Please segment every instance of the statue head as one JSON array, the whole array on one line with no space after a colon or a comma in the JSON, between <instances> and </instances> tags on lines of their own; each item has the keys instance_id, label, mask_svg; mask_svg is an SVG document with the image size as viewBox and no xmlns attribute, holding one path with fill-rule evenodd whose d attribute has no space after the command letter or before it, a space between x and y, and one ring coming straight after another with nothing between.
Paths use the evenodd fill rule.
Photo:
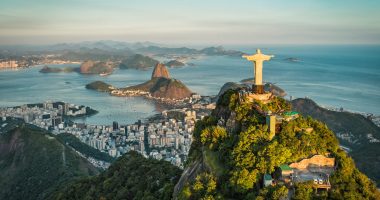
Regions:
<instances>
[{"instance_id":1,"label":"statue head","mask_svg":"<svg viewBox=\"0 0 380 200\"><path fill-rule=\"evenodd\" d=\"M261 54L261 50L259 49L257 49L256 52L257 54Z\"/></svg>"}]
</instances>

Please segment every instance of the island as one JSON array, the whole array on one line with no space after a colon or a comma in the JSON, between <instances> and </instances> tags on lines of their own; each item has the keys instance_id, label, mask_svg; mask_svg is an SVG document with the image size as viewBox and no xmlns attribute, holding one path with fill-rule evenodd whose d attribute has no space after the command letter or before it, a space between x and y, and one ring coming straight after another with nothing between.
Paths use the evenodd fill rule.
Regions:
<instances>
[{"instance_id":1,"label":"island","mask_svg":"<svg viewBox=\"0 0 380 200\"><path fill-rule=\"evenodd\" d=\"M168 62L165 64L165 65L169 67L182 67L186 65L186 64L180 61L176 60L172 60Z\"/></svg>"},{"instance_id":2,"label":"island","mask_svg":"<svg viewBox=\"0 0 380 200\"><path fill-rule=\"evenodd\" d=\"M288 57L290 58L286 58L285 61L294 62L299 62L300 60L300 59L293 57Z\"/></svg>"},{"instance_id":3,"label":"island","mask_svg":"<svg viewBox=\"0 0 380 200\"><path fill-rule=\"evenodd\" d=\"M113 69L112 63L108 62L104 62L88 60L88 61L83 62L80 67L80 73L83 74L95 74L104 75L108 75L112 73Z\"/></svg>"},{"instance_id":4,"label":"island","mask_svg":"<svg viewBox=\"0 0 380 200\"><path fill-rule=\"evenodd\" d=\"M104 62L88 60L84 62L83 62L79 68L77 67L66 67L62 68L56 67L50 67L46 65L38 72L43 73L62 73L62 72L66 73L77 72L81 74L98 74L102 76L108 75L112 73L113 72L114 64L111 62Z\"/></svg>"},{"instance_id":5,"label":"island","mask_svg":"<svg viewBox=\"0 0 380 200\"><path fill-rule=\"evenodd\" d=\"M151 67L155 66L158 62L158 61L148 56L145 56L141 54L136 54L132 56L127 58L127 59L122 60L119 66L120 69L133 69L146 70Z\"/></svg>"},{"instance_id":6,"label":"island","mask_svg":"<svg viewBox=\"0 0 380 200\"><path fill-rule=\"evenodd\" d=\"M38 72L45 73L70 73L75 71L76 69L77 68L71 67L58 68L56 67L50 67L46 65Z\"/></svg>"},{"instance_id":7,"label":"island","mask_svg":"<svg viewBox=\"0 0 380 200\"><path fill-rule=\"evenodd\" d=\"M90 83L85 86L87 88L85 89L95 90L101 92L110 92L114 89L116 89L111 85L101 81L95 81L91 83Z\"/></svg>"}]
</instances>

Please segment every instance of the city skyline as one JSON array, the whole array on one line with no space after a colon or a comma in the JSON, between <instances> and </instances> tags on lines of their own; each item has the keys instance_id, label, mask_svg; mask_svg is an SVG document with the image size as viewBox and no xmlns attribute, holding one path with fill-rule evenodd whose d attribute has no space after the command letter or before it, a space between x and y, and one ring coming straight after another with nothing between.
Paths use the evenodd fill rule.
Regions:
<instances>
[{"instance_id":1,"label":"city skyline","mask_svg":"<svg viewBox=\"0 0 380 200\"><path fill-rule=\"evenodd\" d=\"M184 1L179 3L175 1L127 1L90 1L86 0L78 1L47 1L43 0L33 1L17 0L13 1L5 0L0 3L0 44L4 45L23 44L49 44L65 42L73 42L97 40L113 40L133 42L142 41L149 41L168 44L219 44L223 45L236 44L380 44L380 38L380 15L377 11L380 6L379 2L371 1L359 2L350 0L342 2L334 1L294 1L285 3L277 0L268 2L248 1L239 1L232 3L228 1Z\"/></svg>"}]
</instances>

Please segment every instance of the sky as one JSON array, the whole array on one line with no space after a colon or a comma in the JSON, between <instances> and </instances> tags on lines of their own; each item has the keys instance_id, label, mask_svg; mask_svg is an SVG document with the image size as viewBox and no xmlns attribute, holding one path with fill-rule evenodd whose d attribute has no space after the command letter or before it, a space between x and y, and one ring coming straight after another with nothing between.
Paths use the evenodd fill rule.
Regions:
<instances>
[{"instance_id":1,"label":"sky","mask_svg":"<svg viewBox=\"0 0 380 200\"><path fill-rule=\"evenodd\" d=\"M259 44L380 44L380 1L376 0L274 0L260 1L250 0L126 0L0 0L0 45L25 44L49 44L65 42L73 42L103 40L112 40L132 42L143 41L171 44L218 44L222 45Z\"/></svg>"}]
</instances>

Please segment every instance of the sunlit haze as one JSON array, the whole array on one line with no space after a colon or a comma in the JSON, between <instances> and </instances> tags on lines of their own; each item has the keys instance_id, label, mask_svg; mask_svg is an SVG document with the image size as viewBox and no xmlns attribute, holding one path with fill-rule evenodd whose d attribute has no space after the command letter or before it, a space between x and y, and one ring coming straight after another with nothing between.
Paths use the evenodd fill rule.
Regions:
<instances>
[{"instance_id":1,"label":"sunlit haze","mask_svg":"<svg viewBox=\"0 0 380 200\"><path fill-rule=\"evenodd\" d=\"M321 0L317 1L306 0L285 1L281 0L265 1L242 0L238 1L203 1L199 0L185 1L162 1L80 0L63 0L59 1L45 0L1 0L0 5L0 44L46 44L64 42L74 42L94 40L143 41L149 41L168 44L292 44L380 44L380 1L363 0L359 1L350 0L342 1Z\"/></svg>"}]
</instances>

